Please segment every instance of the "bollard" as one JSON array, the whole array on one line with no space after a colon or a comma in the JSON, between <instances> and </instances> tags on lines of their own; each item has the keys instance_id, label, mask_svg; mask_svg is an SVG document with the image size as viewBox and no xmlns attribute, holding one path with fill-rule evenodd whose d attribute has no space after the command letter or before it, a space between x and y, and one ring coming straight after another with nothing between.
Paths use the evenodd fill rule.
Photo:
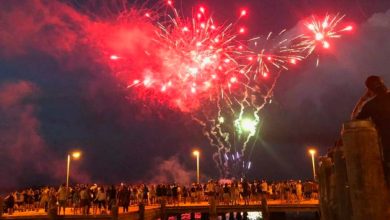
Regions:
<instances>
[{"instance_id":1,"label":"bollard","mask_svg":"<svg viewBox=\"0 0 390 220\"><path fill-rule=\"evenodd\" d=\"M58 218L58 211L56 206L52 206L54 207L50 207L48 211L48 219L51 220L57 220Z\"/></svg>"},{"instance_id":2,"label":"bollard","mask_svg":"<svg viewBox=\"0 0 390 220\"><path fill-rule=\"evenodd\" d=\"M321 214L323 220L332 220L331 215L330 193L331 181L331 176L332 162L330 158L328 157L321 157L319 158L320 162L318 172L319 187L320 195L319 197Z\"/></svg>"},{"instance_id":3,"label":"bollard","mask_svg":"<svg viewBox=\"0 0 390 220\"><path fill-rule=\"evenodd\" d=\"M160 219L163 220L168 219L168 217L166 211L166 202L163 198L160 202Z\"/></svg>"},{"instance_id":4,"label":"bollard","mask_svg":"<svg viewBox=\"0 0 390 220\"><path fill-rule=\"evenodd\" d=\"M111 208L111 219L114 220L118 220L118 205L114 203Z\"/></svg>"},{"instance_id":5,"label":"bollard","mask_svg":"<svg viewBox=\"0 0 390 220\"><path fill-rule=\"evenodd\" d=\"M270 215L269 211L266 197L263 195L262 194L261 201L261 209L262 215L264 220L268 220L270 219Z\"/></svg>"},{"instance_id":6,"label":"bollard","mask_svg":"<svg viewBox=\"0 0 390 220\"><path fill-rule=\"evenodd\" d=\"M216 201L213 195L209 200L210 204L209 205L209 219L211 220L218 219L218 216L216 206Z\"/></svg>"},{"instance_id":7,"label":"bollard","mask_svg":"<svg viewBox=\"0 0 390 220\"><path fill-rule=\"evenodd\" d=\"M139 216L139 220L144 220L145 208L145 204L141 202L140 202L138 206L139 208L138 212Z\"/></svg>"},{"instance_id":8,"label":"bollard","mask_svg":"<svg viewBox=\"0 0 390 220\"><path fill-rule=\"evenodd\" d=\"M342 150L343 146L337 146L334 150L334 165L335 187L335 200L337 204L336 208L337 218L339 220L351 220L351 213L352 213L348 182L347 173L346 163L344 155Z\"/></svg>"},{"instance_id":9,"label":"bollard","mask_svg":"<svg viewBox=\"0 0 390 220\"><path fill-rule=\"evenodd\" d=\"M388 192L386 187L383 168L378 140L378 135L373 123L371 121L356 120L344 123L342 133L343 144L347 168L348 180L350 187L350 191L352 210L353 210L352 217L353 220L365 220L369 219L376 220L386 220L390 219L387 207L389 203Z\"/></svg>"},{"instance_id":10,"label":"bollard","mask_svg":"<svg viewBox=\"0 0 390 220\"><path fill-rule=\"evenodd\" d=\"M56 197L53 195L51 195L49 200L48 207L48 219L51 220L57 220L58 218L58 207L56 201L57 203Z\"/></svg>"}]
</instances>

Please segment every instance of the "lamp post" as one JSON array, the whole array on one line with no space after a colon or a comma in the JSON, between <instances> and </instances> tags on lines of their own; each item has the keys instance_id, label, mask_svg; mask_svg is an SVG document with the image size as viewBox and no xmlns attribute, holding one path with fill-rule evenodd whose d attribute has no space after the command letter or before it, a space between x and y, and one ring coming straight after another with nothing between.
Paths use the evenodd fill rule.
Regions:
<instances>
[{"instance_id":1,"label":"lamp post","mask_svg":"<svg viewBox=\"0 0 390 220\"><path fill-rule=\"evenodd\" d=\"M309 149L309 153L311 154L312 163L313 175L314 182L316 180L316 176L315 165L315 160L314 155L316 154L316 150L314 149Z\"/></svg>"},{"instance_id":2,"label":"lamp post","mask_svg":"<svg viewBox=\"0 0 390 220\"><path fill-rule=\"evenodd\" d=\"M194 150L196 151L193 151L193 155L196 156L197 164L197 182L199 185L200 181L200 177L199 164L199 158L200 152L198 150Z\"/></svg>"},{"instance_id":3,"label":"lamp post","mask_svg":"<svg viewBox=\"0 0 390 220\"><path fill-rule=\"evenodd\" d=\"M68 192L69 187L69 183L70 171L70 166L71 156L73 159L77 159L80 158L81 154L81 152L79 151L75 151L67 155L67 164L66 181L66 188Z\"/></svg>"}]
</instances>

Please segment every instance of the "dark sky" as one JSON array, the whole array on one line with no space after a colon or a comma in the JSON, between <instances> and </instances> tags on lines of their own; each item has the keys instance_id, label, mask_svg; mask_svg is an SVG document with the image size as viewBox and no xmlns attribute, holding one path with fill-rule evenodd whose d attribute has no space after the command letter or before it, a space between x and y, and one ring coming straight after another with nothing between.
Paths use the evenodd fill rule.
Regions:
<instances>
[{"instance_id":1,"label":"dark sky","mask_svg":"<svg viewBox=\"0 0 390 220\"><path fill-rule=\"evenodd\" d=\"M50 3L38 1L1 1L0 13L0 185L4 188L34 184L58 184L65 180L65 154L76 147L85 152L81 160L72 162L72 172L76 181L107 182L177 179L184 182L194 178L195 161L190 152L196 147L202 150L201 163L202 175L215 178L218 172L212 161L213 150L208 144L199 127L184 114L160 106L157 110L144 103L127 100L128 92L122 90L107 68L90 61L92 55L84 52L90 48L80 46L78 24L84 22L84 17L69 7L63 8L63 2ZM384 0L208 0L200 1L184 0L174 2L188 14L193 6L204 4L221 20L234 19L233 14L238 14L241 7L249 8L249 16L246 22L252 36L293 28L301 20L313 14L340 13L347 15L346 20L356 23L356 30L353 34L335 42L334 49L329 53L320 54L320 66L315 68L316 56L312 57L296 68L283 74L275 90L274 102L262 112L264 122L259 140L253 155L253 167L248 176L268 179L311 178L311 162L307 152L308 146L317 146L322 155L339 136L342 123L347 120L355 102L364 91L363 80L370 74L382 75L389 85L390 75L388 66L390 54L390 1ZM89 6L73 1L71 5L79 11Z\"/></svg>"}]
</instances>

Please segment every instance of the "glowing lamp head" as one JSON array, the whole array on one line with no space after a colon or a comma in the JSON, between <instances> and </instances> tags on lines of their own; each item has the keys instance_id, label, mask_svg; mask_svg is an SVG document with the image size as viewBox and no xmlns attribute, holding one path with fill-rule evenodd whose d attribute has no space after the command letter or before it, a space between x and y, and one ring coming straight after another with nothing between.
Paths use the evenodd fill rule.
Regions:
<instances>
[{"instance_id":1,"label":"glowing lamp head","mask_svg":"<svg viewBox=\"0 0 390 220\"><path fill-rule=\"evenodd\" d=\"M195 150L194 152L193 150L193 155L198 157L200 154L201 153L197 150Z\"/></svg>"},{"instance_id":2,"label":"glowing lamp head","mask_svg":"<svg viewBox=\"0 0 390 220\"><path fill-rule=\"evenodd\" d=\"M201 13L205 13L205 9L202 5L199 9L199 10Z\"/></svg>"},{"instance_id":3,"label":"glowing lamp head","mask_svg":"<svg viewBox=\"0 0 390 220\"><path fill-rule=\"evenodd\" d=\"M81 152L80 151L76 151L71 153L72 158L77 159L79 159L81 156Z\"/></svg>"},{"instance_id":4,"label":"glowing lamp head","mask_svg":"<svg viewBox=\"0 0 390 220\"><path fill-rule=\"evenodd\" d=\"M309 153L313 156L315 153L316 155L316 150L314 149L309 149Z\"/></svg>"},{"instance_id":5,"label":"glowing lamp head","mask_svg":"<svg viewBox=\"0 0 390 220\"><path fill-rule=\"evenodd\" d=\"M224 123L224 119L225 121L224 117L220 116L218 119L218 121L220 124Z\"/></svg>"},{"instance_id":6,"label":"glowing lamp head","mask_svg":"<svg viewBox=\"0 0 390 220\"><path fill-rule=\"evenodd\" d=\"M312 31L316 28L315 27L313 24L309 24L308 26L307 24L308 29Z\"/></svg>"},{"instance_id":7,"label":"glowing lamp head","mask_svg":"<svg viewBox=\"0 0 390 220\"><path fill-rule=\"evenodd\" d=\"M173 1L172 0L168 0L167 3L169 5L173 5Z\"/></svg>"},{"instance_id":8,"label":"glowing lamp head","mask_svg":"<svg viewBox=\"0 0 390 220\"><path fill-rule=\"evenodd\" d=\"M244 32L245 34L245 29L246 28L242 27L239 29L239 33L243 34Z\"/></svg>"}]
</instances>

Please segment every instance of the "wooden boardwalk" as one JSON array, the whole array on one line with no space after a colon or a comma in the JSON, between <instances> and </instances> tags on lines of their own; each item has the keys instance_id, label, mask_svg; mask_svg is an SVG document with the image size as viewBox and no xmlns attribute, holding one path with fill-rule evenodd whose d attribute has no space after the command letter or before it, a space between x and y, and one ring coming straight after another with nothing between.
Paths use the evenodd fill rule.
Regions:
<instances>
[{"instance_id":1,"label":"wooden boardwalk","mask_svg":"<svg viewBox=\"0 0 390 220\"><path fill-rule=\"evenodd\" d=\"M305 201L301 203L283 203L279 201L268 201L268 209L270 213L306 212L317 213L319 212L319 205L317 200L312 200L310 201ZM209 213L210 207L206 201L202 203L193 203L181 204L178 206L167 205L164 210L166 216L177 216L181 214L192 213ZM245 205L242 204L238 205L216 205L216 213L221 214L233 212L259 212L263 210L261 204L255 204ZM27 220L50 219L42 209L38 212L16 212L12 215L3 215L0 219L15 220ZM105 214L91 215L73 215L72 210L68 208L65 215L60 215L55 219L92 220L90 219L103 220L110 220L115 219L113 216ZM122 209L119 210L118 220L136 220L140 219L139 206L131 206L128 213L121 213ZM145 207L144 216L144 220L151 220L158 219L161 215L162 208L158 205Z\"/></svg>"}]
</instances>

